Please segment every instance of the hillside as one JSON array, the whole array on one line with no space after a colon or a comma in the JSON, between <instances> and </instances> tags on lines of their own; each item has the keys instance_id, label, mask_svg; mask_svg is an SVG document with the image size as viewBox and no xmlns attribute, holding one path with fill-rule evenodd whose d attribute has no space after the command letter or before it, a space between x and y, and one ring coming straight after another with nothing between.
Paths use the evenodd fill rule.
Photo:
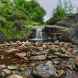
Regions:
<instances>
[{"instance_id":1,"label":"hillside","mask_svg":"<svg viewBox=\"0 0 78 78\"><path fill-rule=\"evenodd\" d=\"M71 30L68 31L69 35L73 42L78 43L78 14L73 14L73 15L66 17L62 20L57 22L56 25L61 26L67 27Z\"/></svg>"},{"instance_id":2,"label":"hillside","mask_svg":"<svg viewBox=\"0 0 78 78\"><path fill-rule=\"evenodd\" d=\"M57 22L56 24L59 25L69 27L74 27L78 26L78 14L73 14L73 15L66 17L62 20Z\"/></svg>"}]
</instances>

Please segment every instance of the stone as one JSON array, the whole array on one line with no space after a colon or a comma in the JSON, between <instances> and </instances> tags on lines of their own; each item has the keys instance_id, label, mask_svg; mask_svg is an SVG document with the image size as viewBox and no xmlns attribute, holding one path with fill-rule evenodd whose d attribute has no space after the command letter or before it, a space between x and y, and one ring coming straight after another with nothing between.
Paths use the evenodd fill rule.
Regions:
<instances>
[{"instance_id":1,"label":"stone","mask_svg":"<svg viewBox=\"0 0 78 78\"><path fill-rule=\"evenodd\" d=\"M8 69L13 70L17 69L18 67L15 65L10 65L9 64Z\"/></svg>"},{"instance_id":2,"label":"stone","mask_svg":"<svg viewBox=\"0 0 78 78\"><path fill-rule=\"evenodd\" d=\"M73 48L69 48L66 50L70 53L73 53L74 51L74 49Z\"/></svg>"},{"instance_id":3,"label":"stone","mask_svg":"<svg viewBox=\"0 0 78 78\"><path fill-rule=\"evenodd\" d=\"M32 43L27 40L24 44L30 46L28 45L32 45L30 44Z\"/></svg>"},{"instance_id":4,"label":"stone","mask_svg":"<svg viewBox=\"0 0 78 78\"><path fill-rule=\"evenodd\" d=\"M32 60L45 60L46 59L46 55L36 55L38 56L33 56L29 58Z\"/></svg>"},{"instance_id":5,"label":"stone","mask_svg":"<svg viewBox=\"0 0 78 78\"><path fill-rule=\"evenodd\" d=\"M7 74L11 74L11 70L7 69L5 69L1 70Z\"/></svg>"},{"instance_id":6,"label":"stone","mask_svg":"<svg viewBox=\"0 0 78 78\"><path fill-rule=\"evenodd\" d=\"M20 52L22 53L16 53L16 57L17 56L21 58L23 58L27 55L26 54L25 52Z\"/></svg>"},{"instance_id":7,"label":"stone","mask_svg":"<svg viewBox=\"0 0 78 78\"><path fill-rule=\"evenodd\" d=\"M30 77L32 72L32 68L28 68L24 69L24 72L25 76L29 78Z\"/></svg>"},{"instance_id":8,"label":"stone","mask_svg":"<svg viewBox=\"0 0 78 78\"><path fill-rule=\"evenodd\" d=\"M65 73L66 72L62 69L61 69L56 72L58 73L57 78L58 78L62 77Z\"/></svg>"},{"instance_id":9,"label":"stone","mask_svg":"<svg viewBox=\"0 0 78 78\"><path fill-rule=\"evenodd\" d=\"M2 69L6 68L6 65L2 64L4 65L0 65L0 69Z\"/></svg>"},{"instance_id":10,"label":"stone","mask_svg":"<svg viewBox=\"0 0 78 78\"><path fill-rule=\"evenodd\" d=\"M25 78L21 76L16 74L13 74L7 77L8 78Z\"/></svg>"},{"instance_id":11,"label":"stone","mask_svg":"<svg viewBox=\"0 0 78 78\"><path fill-rule=\"evenodd\" d=\"M59 44L61 48L62 47L64 46L64 42L60 42Z\"/></svg>"},{"instance_id":12,"label":"stone","mask_svg":"<svg viewBox=\"0 0 78 78\"><path fill-rule=\"evenodd\" d=\"M47 47L44 43L42 46L45 50Z\"/></svg>"},{"instance_id":13,"label":"stone","mask_svg":"<svg viewBox=\"0 0 78 78\"><path fill-rule=\"evenodd\" d=\"M2 71L1 73L0 71L0 78L5 78L6 74L6 73Z\"/></svg>"},{"instance_id":14,"label":"stone","mask_svg":"<svg viewBox=\"0 0 78 78\"><path fill-rule=\"evenodd\" d=\"M18 52L19 52L19 50L14 48L10 48L12 49L6 50L7 53Z\"/></svg>"},{"instance_id":15,"label":"stone","mask_svg":"<svg viewBox=\"0 0 78 78\"><path fill-rule=\"evenodd\" d=\"M44 78L47 78L51 76L56 76L56 70L54 66L51 61L47 61L46 63L40 64L34 68L36 69L33 70L33 74L40 76Z\"/></svg>"},{"instance_id":16,"label":"stone","mask_svg":"<svg viewBox=\"0 0 78 78\"><path fill-rule=\"evenodd\" d=\"M3 54L2 56L1 54L0 59L3 60L4 58Z\"/></svg>"},{"instance_id":17,"label":"stone","mask_svg":"<svg viewBox=\"0 0 78 78\"><path fill-rule=\"evenodd\" d=\"M78 44L78 26L73 26L75 27L71 28L69 32L68 31L69 35L69 36L72 42L76 44Z\"/></svg>"},{"instance_id":18,"label":"stone","mask_svg":"<svg viewBox=\"0 0 78 78\"><path fill-rule=\"evenodd\" d=\"M59 44L59 40L57 40L53 43L57 45Z\"/></svg>"},{"instance_id":19,"label":"stone","mask_svg":"<svg viewBox=\"0 0 78 78\"><path fill-rule=\"evenodd\" d=\"M17 45L21 46L22 44L22 42L20 41L16 41Z\"/></svg>"},{"instance_id":20,"label":"stone","mask_svg":"<svg viewBox=\"0 0 78 78\"><path fill-rule=\"evenodd\" d=\"M78 66L78 56L76 56L75 59L75 64L77 64Z\"/></svg>"}]
</instances>

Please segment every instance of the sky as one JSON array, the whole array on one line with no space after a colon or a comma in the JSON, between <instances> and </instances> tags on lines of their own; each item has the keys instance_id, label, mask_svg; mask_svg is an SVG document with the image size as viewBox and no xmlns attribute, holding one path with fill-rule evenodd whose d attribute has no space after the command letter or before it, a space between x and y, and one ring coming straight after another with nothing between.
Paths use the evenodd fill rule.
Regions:
<instances>
[{"instance_id":1,"label":"sky","mask_svg":"<svg viewBox=\"0 0 78 78\"><path fill-rule=\"evenodd\" d=\"M46 10L46 15L44 17L45 21L51 17L53 13L53 11L57 6L59 0L38 0L38 1L42 7ZM78 7L78 0L71 0L72 2L73 7L76 8ZM74 8L74 10L75 10L75 9Z\"/></svg>"}]
</instances>

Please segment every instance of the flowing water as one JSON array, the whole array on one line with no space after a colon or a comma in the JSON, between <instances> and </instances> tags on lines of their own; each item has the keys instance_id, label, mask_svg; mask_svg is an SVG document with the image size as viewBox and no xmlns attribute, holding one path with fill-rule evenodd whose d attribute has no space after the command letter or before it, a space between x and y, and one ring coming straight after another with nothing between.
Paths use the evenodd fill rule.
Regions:
<instances>
[{"instance_id":1,"label":"flowing water","mask_svg":"<svg viewBox=\"0 0 78 78\"><path fill-rule=\"evenodd\" d=\"M34 39L40 40L44 39L43 38L42 28L38 28L37 30L36 28L36 38Z\"/></svg>"},{"instance_id":2,"label":"flowing water","mask_svg":"<svg viewBox=\"0 0 78 78\"><path fill-rule=\"evenodd\" d=\"M43 41L45 39L44 36L45 35L43 31L43 28L39 27L41 28L37 28L35 34L35 38L34 38L30 40L37 41Z\"/></svg>"}]
</instances>

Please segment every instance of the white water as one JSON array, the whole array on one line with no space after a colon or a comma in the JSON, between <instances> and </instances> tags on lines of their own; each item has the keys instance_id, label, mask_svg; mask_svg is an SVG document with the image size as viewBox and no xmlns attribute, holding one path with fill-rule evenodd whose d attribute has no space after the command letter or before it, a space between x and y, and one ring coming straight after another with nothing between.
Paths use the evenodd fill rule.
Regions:
<instances>
[{"instance_id":1,"label":"white water","mask_svg":"<svg viewBox=\"0 0 78 78\"><path fill-rule=\"evenodd\" d=\"M43 28L37 28L35 33L35 35L36 33L35 38L31 39L33 40L37 40L38 41L43 40L43 31L42 33Z\"/></svg>"},{"instance_id":2,"label":"white water","mask_svg":"<svg viewBox=\"0 0 78 78\"><path fill-rule=\"evenodd\" d=\"M42 40L42 28L38 28L36 31L36 39Z\"/></svg>"}]
</instances>

